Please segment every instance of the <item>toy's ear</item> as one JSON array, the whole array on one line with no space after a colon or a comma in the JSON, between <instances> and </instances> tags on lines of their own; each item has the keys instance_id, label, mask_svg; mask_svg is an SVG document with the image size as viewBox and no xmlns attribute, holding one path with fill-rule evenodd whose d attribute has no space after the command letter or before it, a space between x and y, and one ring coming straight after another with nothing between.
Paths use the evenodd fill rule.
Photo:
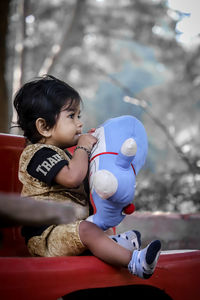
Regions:
<instances>
[{"instance_id":1,"label":"toy's ear","mask_svg":"<svg viewBox=\"0 0 200 300\"><path fill-rule=\"evenodd\" d=\"M116 158L116 165L118 165L121 167L126 169L129 168L133 159L136 154L137 150L137 146L136 141L132 138L128 138L130 139L124 140L126 141L122 144L121 149L117 157Z\"/></svg>"},{"instance_id":2,"label":"toy's ear","mask_svg":"<svg viewBox=\"0 0 200 300\"><path fill-rule=\"evenodd\" d=\"M94 176L94 188L97 194L103 199L107 199L109 198L116 193L118 186L118 182L115 176L110 172L106 170L100 170L96 172Z\"/></svg>"}]
</instances>

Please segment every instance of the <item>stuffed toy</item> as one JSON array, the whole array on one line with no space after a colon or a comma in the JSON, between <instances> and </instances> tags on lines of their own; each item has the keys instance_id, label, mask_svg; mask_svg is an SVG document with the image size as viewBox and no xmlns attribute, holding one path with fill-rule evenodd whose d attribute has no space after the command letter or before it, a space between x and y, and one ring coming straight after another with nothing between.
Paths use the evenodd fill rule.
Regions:
<instances>
[{"instance_id":1,"label":"stuffed toy","mask_svg":"<svg viewBox=\"0 0 200 300\"><path fill-rule=\"evenodd\" d=\"M92 150L90 159L89 178L91 201L94 210L94 214L87 219L92 222L93 222L103 230L106 230L117 225L122 221L126 214L131 214L134 210L134 206L132 203L134 197L136 176L144 164L147 155L148 145L146 132L141 122L133 116L122 116L116 118L110 119L96 129L96 131L92 134L99 140Z\"/></svg>"}]
</instances>

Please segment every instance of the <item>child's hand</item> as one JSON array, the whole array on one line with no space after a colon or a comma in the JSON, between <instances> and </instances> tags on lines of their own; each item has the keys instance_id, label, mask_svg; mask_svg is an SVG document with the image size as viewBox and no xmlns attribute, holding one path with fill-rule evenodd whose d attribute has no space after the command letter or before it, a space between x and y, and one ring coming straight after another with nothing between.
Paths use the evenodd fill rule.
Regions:
<instances>
[{"instance_id":1,"label":"child's hand","mask_svg":"<svg viewBox=\"0 0 200 300\"><path fill-rule=\"evenodd\" d=\"M96 128L92 128L87 132L91 134L95 132L96 130Z\"/></svg>"},{"instance_id":2,"label":"child's hand","mask_svg":"<svg viewBox=\"0 0 200 300\"><path fill-rule=\"evenodd\" d=\"M77 146L82 146L86 148L90 151L91 151L93 147L96 143L97 142L97 138L90 134L84 134L80 136L78 142Z\"/></svg>"}]
</instances>

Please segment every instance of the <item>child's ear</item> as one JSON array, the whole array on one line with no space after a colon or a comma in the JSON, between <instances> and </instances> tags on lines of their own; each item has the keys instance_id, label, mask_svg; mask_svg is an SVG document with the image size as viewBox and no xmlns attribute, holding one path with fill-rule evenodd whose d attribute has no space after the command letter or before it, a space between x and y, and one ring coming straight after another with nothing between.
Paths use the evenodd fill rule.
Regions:
<instances>
[{"instance_id":1,"label":"child's ear","mask_svg":"<svg viewBox=\"0 0 200 300\"><path fill-rule=\"evenodd\" d=\"M44 137L46 137L46 138L51 136L51 131L47 126L45 119L41 118L38 118L36 121L36 127L39 133Z\"/></svg>"}]
</instances>

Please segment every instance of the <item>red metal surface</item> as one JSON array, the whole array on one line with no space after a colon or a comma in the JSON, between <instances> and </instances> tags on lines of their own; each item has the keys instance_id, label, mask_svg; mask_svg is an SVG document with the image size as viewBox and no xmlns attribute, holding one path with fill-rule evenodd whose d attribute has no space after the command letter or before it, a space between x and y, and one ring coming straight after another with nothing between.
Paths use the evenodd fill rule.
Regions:
<instances>
[{"instance_id":1,"label":"red metal surface","mask_svg":"<svg viewBox=\"0 0 200 300\"><path fill-rule=\"evenodd\" d=\"M28 254L23 240L21 236L19 227L2 228L3 240L0 250L0 299L33 300L54 300L71 292L83 289L110 287L116 286L139 285L143 286L145 285L152 286L165 291L173 300L196 300L200 299L200 251L171 254L162 254L159 261L157 268L153 276L149 280L144 280L131 275L126 269L118 269L106 264L95 257L91 256L69 257L41 258L37 258L27 257ZM24 146L24 138L0 134L0 153L1 157L0 172L0 191L9 192L19 192L21 187L18 181L17 176L18 162L19 156Z\"/></svg>"},{"instance_id":2,"label":"red metal surface","mask_svg":"<svg viewBox=\"0 0 200 300\"><path fill-rule=\"evenodd\" d=\"M165 291L172 299L177 300L200 299L200 289L199 285L200 271L200 251L178 254L161 255L158 266L152 278L146 280L140 279L129 274L127 270L115 268L104 263L93 256L71 257L43 258L0 258L0 299L39 300L54 300L61 296L80 289L129 285L148 285L153 286Z\"/></svg>"},{"instance_id":3,"label":"red metal surface","mask_svg":"<svg viewBox=\"0 0 200 300\"><path fill-rule=\"evenodd\" d=\"M0 191L4 192L13 193L13 192L20 193L21 189L21 184L18 179L18 168L19 158L22 151L25 145L25 141L23 137L11 135L4 134L0 134L0 187Z\"/></svg>"}]
</instances>

